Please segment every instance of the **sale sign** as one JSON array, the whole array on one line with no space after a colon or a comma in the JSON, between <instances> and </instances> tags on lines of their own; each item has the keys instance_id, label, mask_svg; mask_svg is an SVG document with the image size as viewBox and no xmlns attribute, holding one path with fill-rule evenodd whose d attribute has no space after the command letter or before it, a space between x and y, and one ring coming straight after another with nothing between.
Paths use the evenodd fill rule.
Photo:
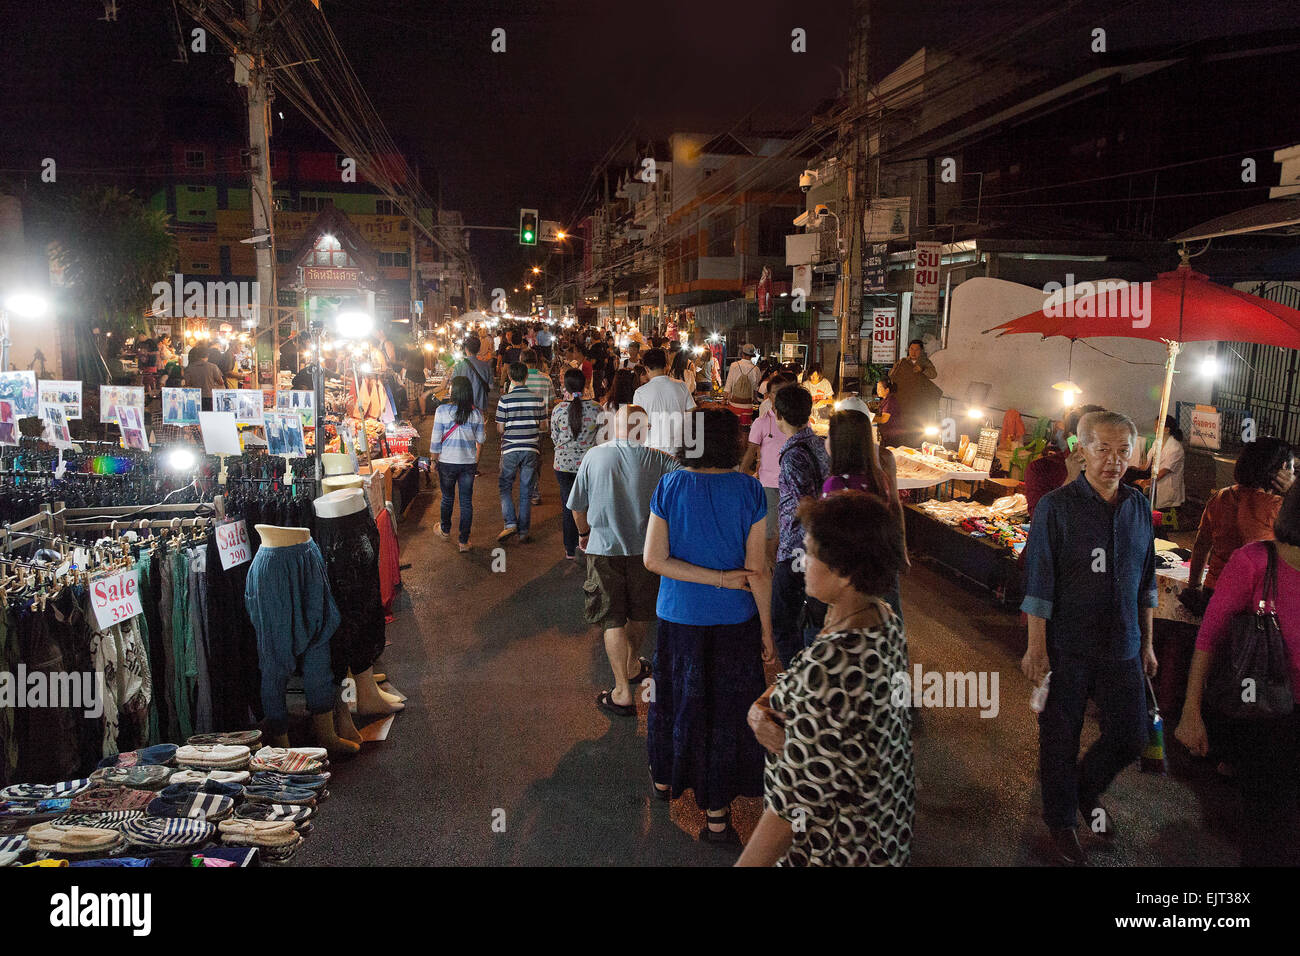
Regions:
<instances>
[{"instance_id":1,"label":"sale sign","mask_svg":"<svg viewBox=\"0 0 1300 956\"><path fill-rule=\"evenodd\" d=\"M223 571L249 561L251 557L251 548L245 524L243 520L216 526L215 533Z\"/></svg>"},{"instance_id":2,"label":"sale sign","mask_svg":"<svg viewBox=\"0 0 1300 956\"><path fill-rule=\"evenodd\" d=\"M141 601L137 570L133 569L96 579L89 584L89 598L97 627L101 630L126 621L143 613Z\"/></svg>"}]
</instances>

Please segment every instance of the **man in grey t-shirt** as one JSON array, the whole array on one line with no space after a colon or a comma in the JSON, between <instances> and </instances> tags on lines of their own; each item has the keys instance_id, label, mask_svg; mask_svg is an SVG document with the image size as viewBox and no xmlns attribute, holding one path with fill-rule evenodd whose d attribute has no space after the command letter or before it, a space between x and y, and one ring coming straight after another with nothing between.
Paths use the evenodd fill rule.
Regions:
<instances>
[{"instance_id":1,"label":"man in grey t-shirt","mask_svg":"<svg viewBox=\"0 0 1300 956\"><path fill-rule=\"evenodd\" d=\"M649 665L639 654L645 623L655 619L659 578L644 568L642 557L652 495L660 478L682 466L671 455L629 440L629 434L646 434L646 413L636 405L622 407L603 425L615 437L585 453L567 504L580 534L579 544L587 556L587 577L584 585L586 621L601 627L616 686L599 694L596 705L610 714L635 717L636 709L633 687L651 675Z\"/></svg>"}]
</instances>

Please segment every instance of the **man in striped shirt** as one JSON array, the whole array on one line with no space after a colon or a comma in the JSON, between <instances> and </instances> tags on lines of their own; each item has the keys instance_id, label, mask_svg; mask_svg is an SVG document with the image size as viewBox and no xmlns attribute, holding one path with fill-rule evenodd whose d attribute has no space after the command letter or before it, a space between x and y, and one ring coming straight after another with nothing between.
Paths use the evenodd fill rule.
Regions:
<instances>
[{"instance_id":1,"label":"man in striped shirt","mask_svg":"<svg viewBox=\"0 0 1300 956\"><path fill-rule=\"evenodd\" d=\"M496 412L497 430L502 439L499 484L504 528L497 538L501 542L518 533L522 543L529 540L532 499L536 496L538 483L541 426L547 417L545 399L526 387L529 369L523 362L514 362L508 367L512 389L498 400ZM514 499L514 482L517 475L520 481L519 505L517 511Z\"/></svg>"}]
</instances>

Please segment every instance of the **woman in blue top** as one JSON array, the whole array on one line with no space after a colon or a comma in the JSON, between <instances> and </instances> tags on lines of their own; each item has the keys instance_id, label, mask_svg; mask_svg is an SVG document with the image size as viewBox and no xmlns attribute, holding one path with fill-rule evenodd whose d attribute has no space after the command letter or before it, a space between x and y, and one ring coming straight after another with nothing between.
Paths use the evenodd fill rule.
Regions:
<instances>
[{"instance_id":1,"label":"woman in blue top","mask_svg":"<svg viewBox=\"0 0 1300 956\"><path fill-rule=\"evenodd\" d=\"M469 539L473 517L472 496L477 463L485 437L483 413L474 406L472 383L468 377L459 375L452 378L450 401L437 407L435 414L430 444L430 452L438 474L441 499L440 523L434 530L439 537L446 539L450 537L453 506L458 491L460 496L459 552L468 552L471 547Z\"/></svg>"},{"instance_id":2,"label":"woman in blue top","mask_svg":"<svg viewBox=\"0 0 1300 956\"><path fill-rule=\"evenodd\" d=\"M696 458L682 452L683 469L661 478L652 497L644 553L645 568L661 576L657 606L658 638L653 671L656 692L649 706L648 749L655 795L665 801L691 788L709 818L699 837L707 842L737 844L740 840L730 821L730 803L738 796L761 796L764 753L746 727L749 704L764 688L763 661L775 659L770 620L771 579L765 559L766 497L758 480L735 471L740 458L740 427L738 417L723 408L694 412L692 423L702 432Z\"/></svg>"}]
</instances>

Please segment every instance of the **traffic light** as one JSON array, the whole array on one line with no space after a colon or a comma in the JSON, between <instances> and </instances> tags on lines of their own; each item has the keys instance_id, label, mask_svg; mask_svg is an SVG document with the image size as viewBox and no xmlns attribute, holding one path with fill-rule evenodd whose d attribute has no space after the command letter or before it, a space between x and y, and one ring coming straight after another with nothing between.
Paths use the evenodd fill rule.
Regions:
<instances>
[{"instance_id":1,"label":"traffic light","mask_svg":"<svg viewBox=\"0 0 1300 956\"><path fill-rule=\"evenodd\" d=\"M520 209L519 242L523 245L536 245L538 241L538 213L536 209Z\"/></svg>"}]
</instances>

